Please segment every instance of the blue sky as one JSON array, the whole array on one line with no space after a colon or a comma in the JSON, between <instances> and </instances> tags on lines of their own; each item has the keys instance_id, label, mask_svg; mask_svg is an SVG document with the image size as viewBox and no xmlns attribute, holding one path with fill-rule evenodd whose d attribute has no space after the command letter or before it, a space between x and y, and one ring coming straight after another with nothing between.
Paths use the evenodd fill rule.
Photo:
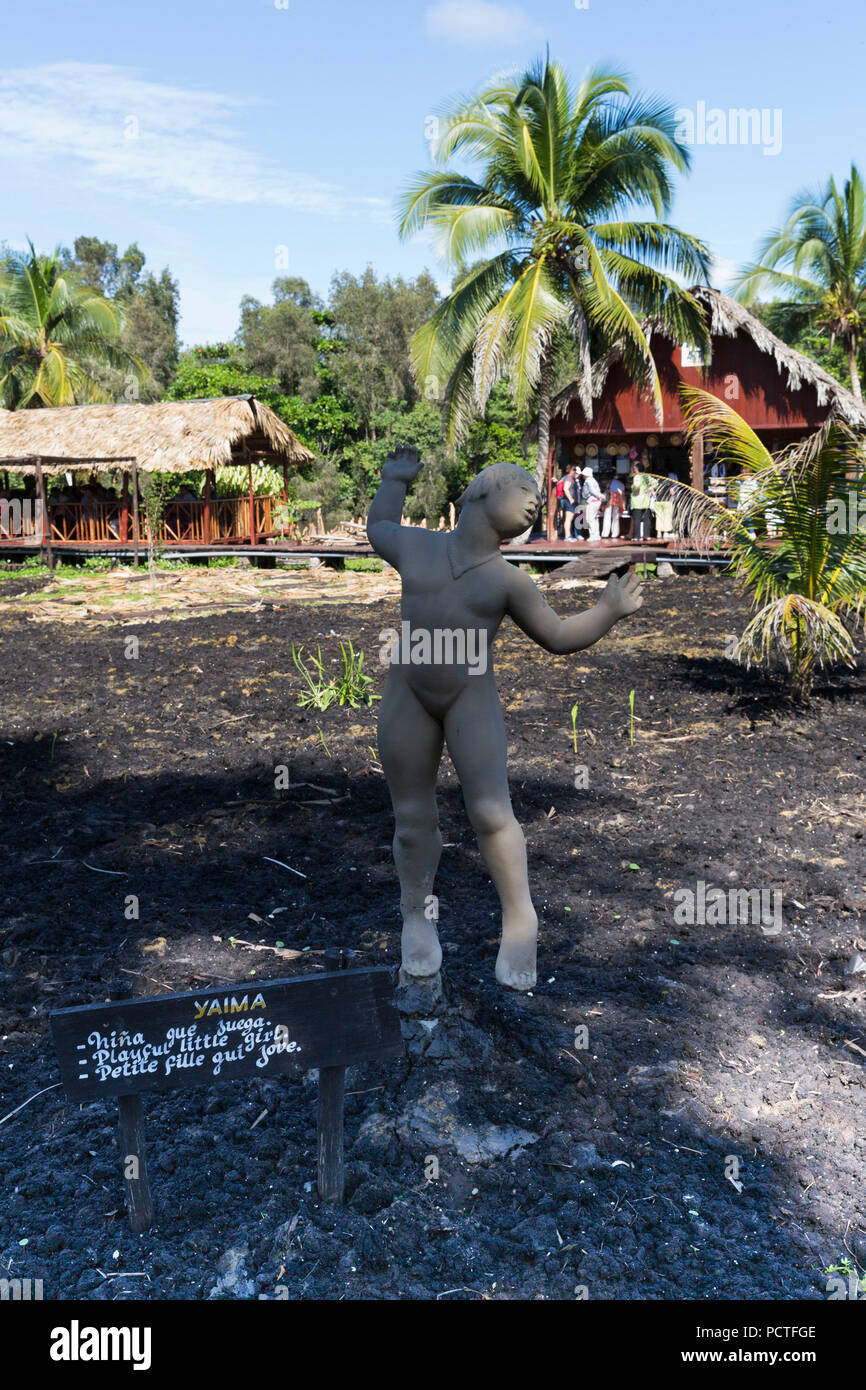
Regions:
<instances>
[{"instance_id":1,"label":"blue sky","mask_svg":"<svg viewBox=\"0 0 866 1390\"><path fill-rule=\"evenodd\" d=\"M232 337L243 293L266 299L275 274L302 275L323 295L336 269L410 275L427 266L444 287L449 274L424 239L399 242L393 201L409 175L428 164L426 119L495 72L525 65L548 45L575 76L594 63L610 62L630 73L636 88L661 93L696 122L692 173L679 184L673 220L708 241L717 257L715 280L723 288L732 269L752 254L759 235L778 223L792 194L862 162L866 111L866 19L857 0L726 1L712 6L693 0L503 0L366 0L153 0L134 5L98 0L40 0L36 13L24 5L6 11L0 75L0 239L20 246L29 235L42 250L85 233L125 245L136 239L156 271L167 263L181 284L182 336L187 343ZM732 134L728 112L737 107L766 112L764 134L737 144L708 141Z\"/></svg>"}]
</instances>

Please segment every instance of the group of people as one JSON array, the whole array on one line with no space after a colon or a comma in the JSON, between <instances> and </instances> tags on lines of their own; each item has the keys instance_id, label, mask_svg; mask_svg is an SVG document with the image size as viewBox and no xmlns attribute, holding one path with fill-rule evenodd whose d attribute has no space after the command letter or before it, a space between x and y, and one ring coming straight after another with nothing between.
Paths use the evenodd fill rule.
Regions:
<instances>
[{"instance_id":1,"label":"group of people","mask_svg":"<svg viewBox=\"0 0 866 1390\"><path fill-rule=\"evenodd\" d=\"M624 519L630 520L630 539L648 539L656 528L662 535L672 529L672 519L667 516L668 508L672 512L672 502L657 499L654 485L644 460L631 459L627 491L625 478L615 475L602 483L590 466L579 467L572 460L565 464L556 488L557 516L557 530L561 538L567 541L581 540L580 525L581 516L591 543L620 537Z\"/></svg>"}]
</instances>

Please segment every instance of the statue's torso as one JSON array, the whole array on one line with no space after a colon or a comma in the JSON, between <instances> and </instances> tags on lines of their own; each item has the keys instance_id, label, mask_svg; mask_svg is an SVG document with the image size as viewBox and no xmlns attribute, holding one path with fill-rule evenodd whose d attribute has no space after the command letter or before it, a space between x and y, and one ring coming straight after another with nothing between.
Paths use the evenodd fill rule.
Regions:
<instances>
[{"instance_id":1,"label":"statue's torso","mask_svg":"<svg viewBox=\"0 0 866 1390\"><path fill-rule=\"evenodd\" d=\"M403 637L409 632L411 661L401 663L400 670L425 704L432 699L437 714L449 705L469 681L492 678L492 643L505 613L507 565L498 555L454 575L455 562L448 554L447 535L418 531L401 557ZM430 637L425 645L423 634ZM464 651L467 659L459 660Z\"/></svg>"}]
</instances>

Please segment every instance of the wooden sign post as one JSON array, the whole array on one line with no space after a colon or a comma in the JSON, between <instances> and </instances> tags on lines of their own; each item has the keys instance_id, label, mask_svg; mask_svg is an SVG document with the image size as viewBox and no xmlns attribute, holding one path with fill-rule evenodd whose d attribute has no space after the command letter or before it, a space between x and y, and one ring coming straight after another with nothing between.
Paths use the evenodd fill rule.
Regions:
<instances>
[{"instance_id":1,"label":"wooden sign post","mask_svg":"<svg viewBox=\"0 0 866 1390\"><path fill-rule=\"evenodd\" d=\"M318 1189L323 1201L343 1201L343 1103L346 1066L368 1061L394 1059L404 1054L391 969L384 967L347 970L353 952L339 952L325 956L332 969L320 976L230 986L60 1010L50 1016L66 1096L74 1103L112 1096L118 1099L124 1179L131 1229L145 1231L153 1222L153 1206L146 1165L142 1093L319 1069Z\"/></svg>"}]
</instances>

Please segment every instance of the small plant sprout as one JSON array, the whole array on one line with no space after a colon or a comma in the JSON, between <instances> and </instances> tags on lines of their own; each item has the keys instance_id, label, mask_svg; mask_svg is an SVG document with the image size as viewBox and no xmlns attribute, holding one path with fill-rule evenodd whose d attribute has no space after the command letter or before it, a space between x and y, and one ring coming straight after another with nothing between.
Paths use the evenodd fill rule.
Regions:
<instances>
[{"instance_id":1,"label":"small plant sprout","mask_svg":"<svg viewBox=\"0 0 866 1390\"><path fill-rule=\"evenodd\" d=\"M576 724L579 706L578 702L575 702L571 709L571 715L574 752L576 756L578 751L577 738L577 726Z\"/></svg>"},{"instance_id":2,"label":"small plant sprout","mask_svg":"<svg viewBox=\"0 0 866 1390\"><path fill-rule=\"evenodd\" d=\"M345 643L341 642L340 646L343 664L343 669L337 685L337 694L340 705L349 705L353 708L370 704L381 697L372 693L373 679L363 671L364 652L355 653L351 639Z\"/></svg>"},{"instance_id":3,"label":"small plant sprout","mask_svg":"<svg viewBox=\"0 0 866 1390\"><path fill-rule=\"evenodd\" d=\"M629 694L629 708L630 712L629 729L630 746L634 747L634 713L635 689L632 689Z\"/></svg>"},{"instance_id":4,"label":"small plant sprout","mask_svg":"<svg viewBox=\"0 0 866 1390\"><path fill-rule=\"evenodd\" d=\"M317 657L309 657L309 662L305 661L301 655L303 647L296 649L292 643L292 658L306 685L306 689L299 694L298 705L302 708L314 708L322 711L327 710L337 697L335 681L326 677L320 646L317 650Z\"/></svg>"},{"instance_id":5,"label":"small plant sprout","mask_svg":"<svg viewBox=\"0 0 866 1390\"><path fill-rule=\"evenodd\" d=\"M342 670L337 679L326 674L320 646L315 657L311 656L305 661L302 655L303 648L296 649L292 644L292 660L304 679L306 687L301 693L298 700L299 707L326 711L334 702L356 708L381 697L372 693L373 679L363 671L364 653L355 653L352 642L340 643Z\"/></svg>"}]
</instances>

